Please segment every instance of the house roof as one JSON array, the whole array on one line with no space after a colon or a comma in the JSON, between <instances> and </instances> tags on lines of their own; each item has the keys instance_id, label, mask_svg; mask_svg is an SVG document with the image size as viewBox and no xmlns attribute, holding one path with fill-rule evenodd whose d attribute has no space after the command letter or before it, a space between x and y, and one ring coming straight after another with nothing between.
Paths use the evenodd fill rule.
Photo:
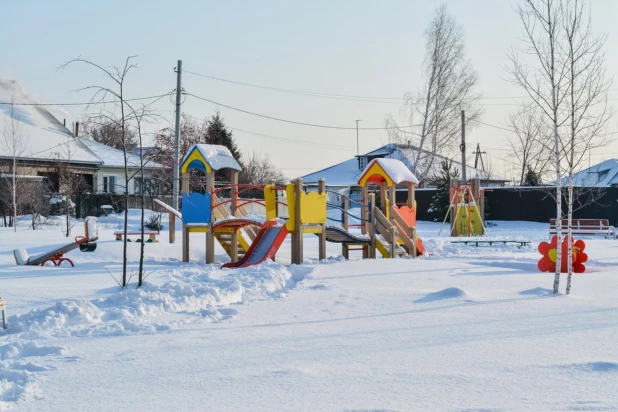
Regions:
<instances>
[{"instance_id":1,"label":"house roof","mask_svg":"<svg viewBox=\"0 0 618 412\"><path fill-rule=\"evenodd\" d=\"M82 137L78 140L94 153L102 162L101 167L108 167L112 168L124 167L124 155L123 151L103 144L87 138ZM135 151L127 151L127 162L129 167L139 167L140 163L139 150ZM144 168L163 168L164 166L149 160L146 157L144 161Z\"/></svg>"},{"instance_id":2,"label":"house roof","mask_svg":"<svg viewBox=\"0 0 618 412\"><path fill-rule=\"evenodd\" d=\"M390 186L405 182L408 183L419 184L418 180L405 164L401 161L397 159L385 158L378 158L372 160L364 169L357 183L359 186L364 186L368 183L377 183L386 182L388 187Z\"/></svg>"},{"instance_id":3,"label":"house roof","mask_svg":"<svg viewBox=\"0 0 618 412\"><path fill-rule=\"evenodd\" d=\"M181 162L180 166L183 173L188 169L197 169L205 172L216 171L226 168L242 171L242 168L227 147L221 145L195 144L189 150Z\"/></svg>"},{"instance_id":4,"label":"house roof","mask_svg":"<svg viewBox=\"0 0 618 412\"><path fill-rule=\"evenodd\" d=\"M609 159L574 174L573 177L573 183L575 186L596 187L605 187L618 186L618 159ZM567 184L567 178L563 178L563 184Z\"/></svg>"},{"instance_id":5,"label":"house roof","mask_svg":"<svg viewBox=\"0 0 618 412\"><path fill-rule=\"evenodd\" d=\"M12 151L3 143L2 135L4 131L11 124L11 107L13 107L14 118L26 143L24 150L18 158L28 160L44 160L49 161L66 160L70 157L72 163L78 163L101 164L102 162L95 154L86 147L60 122L44 107L36 105L35 99L31 96L15 81L0 79L0 158L12 158ZM12 105L3 103L12 103L25 103L30 105Z\"/></svg>"},{"instance_id":6,"label":"house roof","mask_svg":"<svg viewBox=\"0 0 618 412\"><path fill-rule=\"evenodd\" d=\"M359 169L358 157L384 156L385 159L396 159L401 161L410 171L414 168L409 156L405 154L417 149L413 146L393 144L388 144L374 150L332 166L303 176L304 182L309 184L316 183L319 179L324 178L329 186L344 186L342 187L356 186L359 179L362 174L363 170ZM509 181L509 179L505 179L498 176L489 176L487 172L467 166L467 176L474 177L478 174L483 180L500 181ZM436 160L428 172L428 176L438 176L441 171L440 161L447 159L441 155L436 155ZM461 162L453 161L453 166L461 171Z\"/></svg>"}]
</instances>

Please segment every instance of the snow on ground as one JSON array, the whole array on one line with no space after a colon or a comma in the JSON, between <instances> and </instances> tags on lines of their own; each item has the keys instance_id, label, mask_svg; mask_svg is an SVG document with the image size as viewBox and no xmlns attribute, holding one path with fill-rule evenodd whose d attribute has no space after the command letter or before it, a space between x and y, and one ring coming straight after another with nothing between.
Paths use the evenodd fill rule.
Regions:
<instances>
[{"instance_id":1,"label":"snow on ground","mask_svg":"<svg viewBox=\"0 0 618 412\"><path fill-rule=\"evenodd\" d=\"M157 243L145 245L147 284L137 291L133 276L130 288L121 292L111 275L119 277L123 243L114 241L113 231L123 226L119 215L101 218L97 251L90 253L70 252L76 267L27 267L14 265L12 249L27 248L31 256L67 241L58 227L39 230L0 228L0 295L8 301L9 329L0 333L0 410L40 411L63 410L165 410L488 411L585 411L618 410L618 352L618 306L616 302L618 242L599 238L586 240L590 258L586 273L574 277L572 295L551 295L552 275L536 271L538 241L547 240L548 225L528 222L499 222L487 231L492 239L532 239L532 246L498 245L479 247L452 244L436 223L419 222L418 231L431 255L415 259L388 259L343 261L339 244L327 244L329 259L317 262L317 236L305 236L305 265L289 266L289 238L276 256L277 261L243 269L219 269L219 265L204 265L204 234L192 234L191 263L180 263L181 243L167 244L167 232L162 232ZM128 243L130 271L137 268L139 243ZM130 228L137 229L138 213L131 211ZM228 258L218 245L216 251L219 264ZM83 234L77 223L72 236Z\"/></svg>"}]
</instances>

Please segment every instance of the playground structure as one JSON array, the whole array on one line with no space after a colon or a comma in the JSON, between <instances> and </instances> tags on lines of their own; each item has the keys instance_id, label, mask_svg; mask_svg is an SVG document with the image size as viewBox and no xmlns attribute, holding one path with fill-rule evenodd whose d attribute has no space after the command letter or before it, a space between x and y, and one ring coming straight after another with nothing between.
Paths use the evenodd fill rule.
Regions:
<instances>
[{"instance_id":1,"label":"playground structure","mask_svg":"<svg viewBox=\"0 0 618 412\"><path fill-rule=\"evenodd\" d=\"M225 267L245 266L258 263L274 256L288 234L292 235L292 263L303 263L303 233L314 233L320 237L319 255L321 259L326 257L324 231L326 220L326 195L324 190L312 193L304 193L302 189L302 179L297 179L283 188L272 185L261 186L238 184L238 175L242 168L232 156L228 149L223 146L198 144L191 148L180 165L182 176L182 213L166 205L162 206L170 213L170 223L178 217L183 219L183 261L189 261L190 233L206 233L206 263L215 263L215 241L219 242L232 261ZM192 169L200 170L205 173L205 193L190 193L189 174ZM215 172L224 169L230 169L231 175L230 184L224 187L214 188ZM244 206L251 203L258 203L266 208L266 220L249 215ZM289 217L285 223L277 220L277 205L284 205L288 207ZM243 193L256 190L264 190L264 200L240 198ZM285 191L287 203L277 200L277 191ZM229 200L223 200L219 195L229 190Z\"/></svg>"},{"instance_id":2,"label":"playground structure","mask_svg":"<svg viewBox=\"0 0 618 412\"><path fill-rule=\"evenodd\" d=\"M482 236L486 234L484 220L484 191L480 185L480 178L476 177L468 184L460 183L458 179L451 178L449 197L450 201L449 210L443 222L443 226L446 220L450 215L450 236Z\"/></svg>"},{"instance_id":3,"label":"playground structure","mask_svg":"<svg viewBox=\"0 0 618 412\"><path fill-rule=\"evenodd\" d=\"M64 257L64 254L78 248L82 252L92 252L96 250L98 237L98 227L96 217L87 217L84 221L84 227L85 235L76 237L74 242L67 244L35 257L30 257L25 249L18 249L14 250L14 257L17 265L39 265L44 266L47 262L51 262L56 266L60 266L64 261L69 262L73 268L74 264L71 259Z\"/></svg>"},{"instance_id":4,"label":"playground structure","mask_svg":"<svg viewBox=\"0 0 618 412\"><path fill-rule=\"evenodd\" d=\"M215 243L218 242L229 256L231 261L222 267L243 267L259 263L267 259L273 259L287 236L291 234L291 263L298 264L303 263L303 235L314 234L318 236L319 259L326 259L326 241L341 243L343 257L348 258L351 250L363 250L363 258L376 258L376 249L384 257L392 258L408 254L415 257L425 251L416 233L416 210L414 198L414 188L418 181L402 162L394 159L376 159L368 165L359 180L363 195L363 201L354 201L336 192L328 191L324 179L320 180L316 192L304 193L302 178L295 179L284 187L269 185L261 186L238 184L238 178L241 167L225 146L199 144L193 146L185 156L180 166L182 177L182 212L158 200L154 201L170 214L170 244L175 241L175 218L182 218L182 261L189 262L190 233L205 233L205 263L215 263ZM193 169L202 171L205 175L204 193L190 193L189 176ZM395 185L407 183L408 197L407 204L399 207L395 204ZM342 213L342 226L327 226L327 207L339 209ZM223 169L230 169L230 184L222 187L215 187L215 173ZM265 216L256 216L248 213L245 206L255 202L265 208ZM381 206L376 205L375 196L367 187L372 184L380 187ZM361 233L356 235L350 231L349 217L358 219ZM327 204L327 193L335 194L343 199L342 204ZM361 208L361 216L351 215L348 208L351 203ZM243 197L256 191L263 191L263 199L251 199ZM288 218L277 216L278 206L287 206Z\"/></svg>"}]
</instances>

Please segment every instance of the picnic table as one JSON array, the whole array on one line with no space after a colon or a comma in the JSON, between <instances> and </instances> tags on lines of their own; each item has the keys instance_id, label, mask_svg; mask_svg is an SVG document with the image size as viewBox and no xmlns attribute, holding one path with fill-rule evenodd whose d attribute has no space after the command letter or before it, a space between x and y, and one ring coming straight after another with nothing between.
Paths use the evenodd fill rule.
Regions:
<instances>
[{"instance_id":1,"label":"picnic table","mask_svg":"<svg viewBox=\"0 0 618 412\"><path fill-rule=\"evenodd\" d=\"M156 231L148 230L144 230L143 235L144 233L144 238L147 234L149 238L150 239L146 242L152 243L153 242L157 242L156 236L158 232ZM124 231L115 231L114 234L116 238L117 241L121 241L123 239ZM127 231L127 236L133 236L137 235L141 236L142 235L142 231L141 230L137 231L131 230L132 231Z\"/></svg>"}]
</instances>

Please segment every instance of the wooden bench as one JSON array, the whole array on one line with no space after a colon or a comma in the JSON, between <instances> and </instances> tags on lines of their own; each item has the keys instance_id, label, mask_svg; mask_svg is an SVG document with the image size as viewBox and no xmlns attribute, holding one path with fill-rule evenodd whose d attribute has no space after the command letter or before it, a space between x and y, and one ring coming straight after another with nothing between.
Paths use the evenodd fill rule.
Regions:
<instances>
[{"instance_id":1,"label":"wooden bench","mask_svg":"<svg viewBox=\"0 0 618 412\"><path fill-rule=\"evenodd\" d=\"M462 240L460 241L452 241L451 243L468 245L469 244L474 244L477 248L481 244L489 244L490 247L494 243L505 244L505 245L509 243L518 244L520 247L529 245L531 243L530 241L508 240Z\"/></svg>"},{"instance_id":2,"label":"wooden bench","mask_svg":"<svg viewBox=\"0 0 618 412\"><path fill-rule=\"evenodd\" d=\"M2 317L3 329L6 329L7 327L6 305L7 304L6 301L0 300L0 308L2 311Z\"/></svg>"},{"instance_id":3,"label":"wooden bench","mask_svg":"<svg viewBox=\"0 0 618 412\"><path fill-rule=\"evenodd\" d=\"M609 239L616 239L616 232L614 227L609 225L608 219L572 219L572 235L602 235ZM550 219L550 225L549 234L552 236L557 234L556 227L556 219ZM565 236L567 232L567 219L562 219L562 226L561 230L562 236Z\"/></svg>"},{"instance_id":4,"label":"wooden bench","mask_svg":"<svg viewBox=\"0 0 618 412\"><path fill-rule=\"evenodd\" d=\"M149 240L146 242L157 242L156 238L157 232L157 231L146 230L143 232L145 237L147 235L149 236ZM115 236L117 241L121 241L123 239L124 231L115 231L114 234ZM142 231L127 231L127 236L142 235Z\"/></svg>"}]
</instances>

